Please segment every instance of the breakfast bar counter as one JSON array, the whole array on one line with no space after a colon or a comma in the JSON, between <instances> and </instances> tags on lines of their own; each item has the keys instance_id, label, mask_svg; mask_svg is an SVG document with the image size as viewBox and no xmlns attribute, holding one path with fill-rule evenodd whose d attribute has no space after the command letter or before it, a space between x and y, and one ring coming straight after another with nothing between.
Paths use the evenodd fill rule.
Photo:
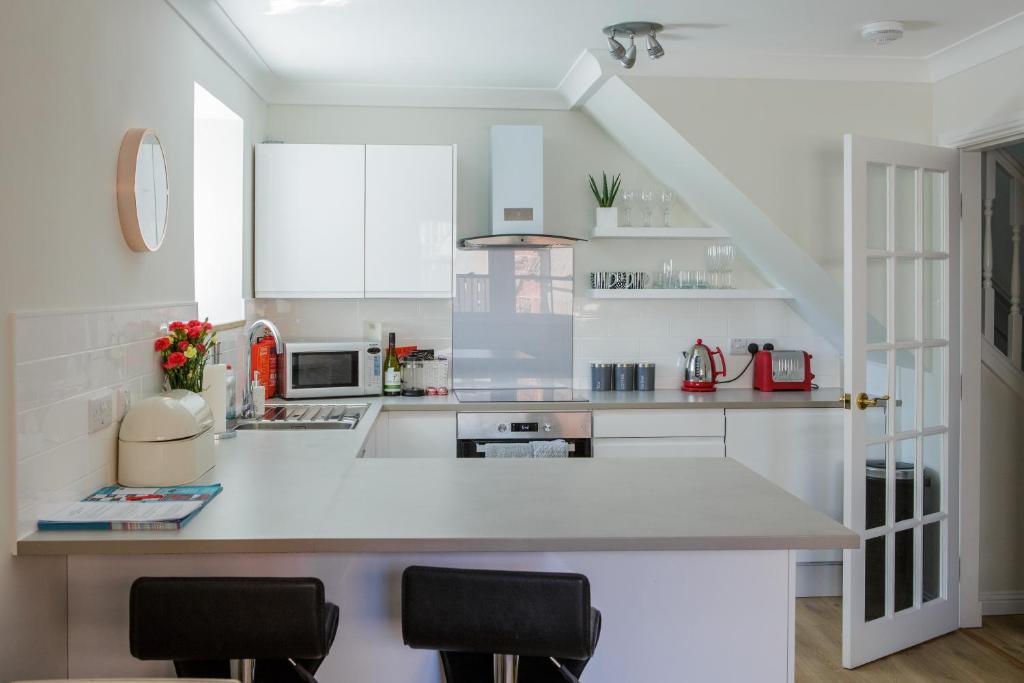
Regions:
<instances>
[{"instance_id":1,"label":"breakfast bar counter","mask_svg":"<svg viewBox=\"0 0 1024 683\"><path fill-rule=\"evenodd\" d=\"M727 458L669 458L508 460L468 459L357 459L346 445L347 432L314 431L302 432L240 432L236 438L217 444L217 466L203 479L222 483L224 491L181 531L36 531L18 542L18 554L62 554L425 552L716 550L816 549L854 547L857 536L735 461Z\"/></svg>"},{"instance_id":2,"label":"breakfast bar counter","mask_svg":"<svg viewBox=\"0 0 1024 683\"><path fill-rule=\"evenodd\" d=\"M341 626L333 648L319 675L325 681L372 680L376 683L440 683L436 654L404 647L400 627L400 576L412 564L459 567L584 573L590 580L593 604L604 614L601 642L584 678L589 683L616 683L626 680L668 680L683 671L687 680L793 681L796 550L858 547L859 537L730 458L458 459L358 458L377 404L355 431L245 432L217 444L217 465L204 479L223 483L224 491L185 528L178 531L33 532L18 542L19 555L67 555L68 599L68 665L70 677L169 675L169 663L136 661L127 651L129 587L140 576L317 576L324 582L327 598L341 605ZM744 643L744 657L734 657L733 644Z\"/></svg>"}]
</instances>

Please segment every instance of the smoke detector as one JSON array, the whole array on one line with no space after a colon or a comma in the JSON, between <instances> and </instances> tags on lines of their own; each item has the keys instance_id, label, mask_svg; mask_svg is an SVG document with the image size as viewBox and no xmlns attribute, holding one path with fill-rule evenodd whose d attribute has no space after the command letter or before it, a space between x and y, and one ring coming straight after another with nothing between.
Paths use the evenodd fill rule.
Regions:
<instances>
[{"instance_id":1,"label":"smoke detector","mask_svg":"<svg viewBox=\"0 0 1024 683\"><path fill-rule=\"evenodd\" d=\"M904 27L902 22L898 21L880 21L867 24L862 27L862 37L866 40L870 41L878 45L883 45L902 38L904 33Z\"/></svg>"}]
</instances>

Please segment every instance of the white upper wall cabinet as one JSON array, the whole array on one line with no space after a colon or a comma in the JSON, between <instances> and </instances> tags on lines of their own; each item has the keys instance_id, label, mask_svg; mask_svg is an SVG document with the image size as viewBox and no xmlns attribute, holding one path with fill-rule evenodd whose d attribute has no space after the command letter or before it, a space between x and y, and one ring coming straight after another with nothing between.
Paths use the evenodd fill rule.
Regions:
<instances>
[{"instance_id":1,"label":"white upper wall cabinet","mask_svg":"<svg viewBox=\"0 0 1024 683\"><path fill-rule=\"evenodd\" d=\"M365 297L396 298L451 298L455 229L455 148L451 146L388 146L370 145L366 147Z\"/></svg>"},{"instance_id":2,"label":"white upper wall cabinet","mask_svg":"<svg viewBox=\"0 0 1024 683\"><path fill-rule=\"evenodd\" d=\"M327 298L363 297L364 289L364 245L365 147L361 145L261 144L256 146L255 209L255 297L287 297Z\"/></svg>"}]
</instances>

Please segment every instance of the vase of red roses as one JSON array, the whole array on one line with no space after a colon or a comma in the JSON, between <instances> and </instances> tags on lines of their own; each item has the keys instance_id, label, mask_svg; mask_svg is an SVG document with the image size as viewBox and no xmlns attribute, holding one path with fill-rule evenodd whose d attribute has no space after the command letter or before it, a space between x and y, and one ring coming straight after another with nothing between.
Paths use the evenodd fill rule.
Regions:
<instances>
[{"instance_id":1,"label":"vase of red roses","mask_svg":"<svg viewBox=\"0 0 1024 683\"><path fill-rule=\"evenodd\" d=\"M154 348L161 356L161 365L165 373L165 385L169 390L184 389L199 394L203 389L203 374L209 352L216 339L212 324L207 321L191 320L187 322L177 321L171 322L168 326L166 335L158 338L154 344Z\"/></svg>"}]
</instances>

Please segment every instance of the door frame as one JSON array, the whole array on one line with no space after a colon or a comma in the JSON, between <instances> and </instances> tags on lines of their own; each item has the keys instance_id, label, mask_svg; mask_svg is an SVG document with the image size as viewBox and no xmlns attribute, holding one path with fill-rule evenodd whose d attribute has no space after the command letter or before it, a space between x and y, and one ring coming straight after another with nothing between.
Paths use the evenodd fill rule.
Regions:
<instances>
[{"instance_id":1,"label":"door frame","mask_svg":"<svg viewBox=\"0 0 1024 683\"><path fill-rule=\"evenodd\" d=\"M982 193L982 152L1024 139L1024 111L1006 120L969 129L936 135L937 144L959 149L961 154L961 373L960 530L960 627L982 627L983 608L980 595L981 436L982 311L981 307Z\"/></svg>"}]
</instances>

